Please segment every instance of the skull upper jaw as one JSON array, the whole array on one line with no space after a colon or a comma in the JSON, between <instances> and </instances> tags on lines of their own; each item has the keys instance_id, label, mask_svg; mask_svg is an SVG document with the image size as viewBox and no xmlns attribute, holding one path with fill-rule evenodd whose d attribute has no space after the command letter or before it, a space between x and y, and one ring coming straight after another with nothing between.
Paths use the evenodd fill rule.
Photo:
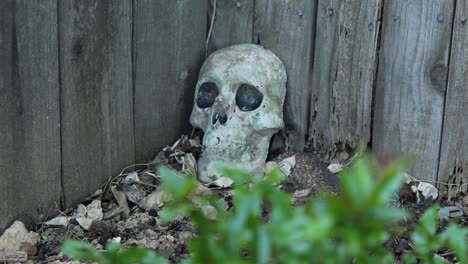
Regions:
<instances>
[{"instance_id":1,"label":"skull upper jaw","mask_svg":"<svg viewBox=\"0 0 468 264\"><path fill-rule=\"evenodd\" d=\"M203 182L210 182L224 176L230 176L228 175L223 175L220 169L225 168L238 169L251 175L262 175L265 162L268 152L268 142L262 142L268 140L272 137L260 137L255 145L245 145L241 148L236 148L236 143L230 142L228 149L225 148L219 149L213 146L205 148L203 153L198 163L198 171L197 171L199 180Z\"/></svg>"},{"instance_id":2,"label":"skull upper jaw","mask_svg":"<svg viewBox=\"0 0 468 264\"><path fill-rule=\"evenodd\" d=\"M207 130L203 139L204 151L198 163L198 177L201 182L209 182L221 177L230 175L221 175L220 166L242 170L250 175L262 175L264 166L268 153L268 148L272 135L279 129L275 128L270 128L252 132L251 130L242 131L246 133L236 137L230 136L229 128L216 128Z\"/></svg>"}]
</instances>

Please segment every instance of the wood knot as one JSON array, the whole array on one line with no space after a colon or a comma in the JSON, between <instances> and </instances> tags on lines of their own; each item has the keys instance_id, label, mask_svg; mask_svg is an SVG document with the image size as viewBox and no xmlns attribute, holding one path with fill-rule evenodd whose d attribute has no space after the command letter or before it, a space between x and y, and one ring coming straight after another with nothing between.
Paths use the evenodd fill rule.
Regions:
<instances>
[{"instance_id":1,"label":"wood knot","mask_svg":"<svg viewBox=\"0 0 468 264\"><path fill-rule=\"evenodd\" d=\"M447 74L448 68L446 64L442 63L437 63L431 67L429 74L430 79L432 87L436 90L442 93L446 93L447 81Z\"/></svg>"}]
</instances>

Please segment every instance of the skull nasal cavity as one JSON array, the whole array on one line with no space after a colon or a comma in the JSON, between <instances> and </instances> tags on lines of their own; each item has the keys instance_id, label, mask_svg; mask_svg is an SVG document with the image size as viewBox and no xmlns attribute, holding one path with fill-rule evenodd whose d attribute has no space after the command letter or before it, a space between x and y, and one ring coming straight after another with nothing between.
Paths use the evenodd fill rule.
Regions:
<instances>
[{"instance_id":1,"label":"skull nasal cavity","mask_svg":"<svg viewBox=\"0 0 468 264\"><path fill-rule=\"evenodd\" d=\"M202 84L201 84L198 90L198 92L196 96L196 103L199 108L206 108L211 107L214 103L216 98L219 94L219 89L215 83L211 82L206 82Z\"/></svg>"},{"instance_id":2,"label":"skull nasal cavity","mask_svg":"<svg viewBox=\"0 0 468 264\"><path fill-rule=\"evenodd\" d=\"M242 84L238 89L236 95L235 101L240 110L245 112L247 111L251 111L257 109L260 105L263 99L263 94L255 87L251 85L247 84Z\"/></svg>"},{"instance_id":3,"label":"skull nasal cavity","mask_svg":"<svg viewBox=\"0 0 468 264\"><path fill-rule=\"evenodd\" d=\"M212 118L212 122L213 126L219 119L219 122L222 126L223 125L225 124L227 120L227 116L225 112L223 111L219 113L215 113Z\"/></svg>"}]
</instances>

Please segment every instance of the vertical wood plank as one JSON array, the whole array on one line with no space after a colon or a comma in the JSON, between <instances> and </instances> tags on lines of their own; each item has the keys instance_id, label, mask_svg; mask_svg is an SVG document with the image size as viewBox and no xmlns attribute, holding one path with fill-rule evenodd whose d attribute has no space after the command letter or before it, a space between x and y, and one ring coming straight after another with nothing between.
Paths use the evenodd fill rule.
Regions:
<instances>
[{"instance_id":1,"label":"vertical wood plank","mask_svg":"<svg viewBox=\"0 0 468 264\"><path fill-rule=\"evenodd\" d=\"M351 150L361 141L366 143L370 141L372 96L372 90L375 77L377 51L380 21L381 1L369 0L360 1L330 0L319 0L317 14L317 27L313 73L310 128L309 137L313 144L313 148L323 154L326 159L334 158L336 154Z\"/></svg>"},{"instance_id":2,"label":"vertical wood plank","mask_svg":"<svg viewBox=\"0 0 468 264\"><path fill-rule=\"evenodd\" d=\"M252 43L253 39L254 0L216 0L216 16L209 45L209 54L216 50L235 44ZM214 9L214 0L206 0L210 2L208 17L211 24L211 21Z\"/></svg>"},{"instance_id":3,"label":"vertical wood plank","mask_svg":"<svg viewBox=\"0 0 468 264\"><path fill-rule=\"evenodd\" d=\"M136 156L138 160L151 159L158 147L163 147L179 137L183 133L189 132L189 117L192 107L194 92L200 66L204 59L207 18L207 0L176 0L154 1L139 0L133 2L134 10L134 36L133 43L135 83L135 140Z\"/></svg>"},{"instance_id":4,"label":"vertical wood plank","mask_svg":"<svg viewBox=\"0 0 468 264\"><path fill-rule=\"evenodd\" d=\"M107 0L98 1L88 0L59 0L60 64L62 94L61 99L62 127L63 181L66 203L68 207L94 192L98 186L120 171L122 167L134 162L133 101L131 57L131 2L122 0L117 1Z\"/></svg>"},{"instance_id":5,"label":"vertical wood plank","mask_svg":"<svg viewBox=\"0 0 468 264\"><path fill-rule=\"evenodd\" d=\"M374 150L380 159L397 156L406 153L414 153L417 158L409 172L419 179L436 180L437 174L442 127L442 123L449 51L454 5L454 1L450 0L435 1L428 4L423 1L385 1L383 26L376 95L373 138L372 142Z\"/></svg>"},{"instance_id":6,"label":"vertical wood plank","mask_svg":"<svg viewBox=\"0 0 468 264\"><path fill-rule=\"evenodd\" d=\"M468 43L468 12L468 2L463 0L458 0L456 6L455 16L454 20L448 83L445 105L444 124L443 130L440 161L439 166L438 181L446 182L449 177L456 174L460 174L468 179ZM463 23L463 15L466 19Z\"/></svg>"},{"instance_id":7,"label":"vertical wood plank","mask_svg":"<svg viewBox=\"0 0 468 264\"><path fill-rule=\"evenodd\" d=\"M43 220L51 214L60 203L61 180L60 175L60 126L58 60L57 25L57 11L56 1L22 0L1 0L0 5L0 163L0 229L5 228L12 220Z\"/></svg>"},{"instance_id":8,"label":"vertical wood plank","mask_svg":"<svg viewBox=\"0 0 468 264\"><path fill-rule=\"evenodd\" d=\"M304 149L306 134L308 130L311 91L312 69L312 62L314 47L316 12L316 1L306 0L289 1L287 0L256 0L255 5L256 19L254 22L254 42L259 44L273 51L283 61L288 75L287 88L284 110L284 116L286 128L288 135L288 143L293 149L300 150Z\"/></svg>"}]
</instances>

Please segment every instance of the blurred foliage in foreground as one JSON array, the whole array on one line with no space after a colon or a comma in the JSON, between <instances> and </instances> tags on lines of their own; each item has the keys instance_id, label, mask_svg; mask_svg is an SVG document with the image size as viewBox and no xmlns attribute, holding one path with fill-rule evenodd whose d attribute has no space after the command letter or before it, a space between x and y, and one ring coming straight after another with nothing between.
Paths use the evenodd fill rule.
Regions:
<instances>
[{"instance_id":1,"label":"blurred foliage in foreground","mask_svg":"<svg viewBox=\"0 0 468 264\"><path fill-rule=\"evenodd\" d=\"M189 242L190 257L182 263L397 263L396 257L382 245L393 235L408 232L405 227L411 216L402 209L387 206L400 187L402 170L410 163L407 159L398 160L381 169L374 160L368 156L356 161L350 169L342 172L340 176L341 194L323 193L300 207L291 207L291 195L279 189L274 185L282 179L282 173L277 169L263 177L251 177L239 170L223 169L224 174L236 181L233 191L233 207L229 210L225 210L226 204L216 196L193 196L198 184L194 177L189 175L182 177L162 166L158 171L163 180L164 189L172 195L173 201L166 204L161 215L162 219L167 222L182 214L189 217L198 228L198 236ZM442 248L454 251L460 263L468 263L468 251L465 239L468 230L451 223L443 232L437 232L438 220L438 207L433 207L426 211L416 224L410 227L413 250L404 253L402 260L406 263L450 263L435 252ZM105 251L99 252L86 242L69 240L62 245L63 253L73 259L106 263L166 263L168 262L152 250L139 248L120 249L118 244L110 243ZM211 220L206 217L206 208L211 208L216 214L216 220Z\"/></svg>"}]
</instances>

